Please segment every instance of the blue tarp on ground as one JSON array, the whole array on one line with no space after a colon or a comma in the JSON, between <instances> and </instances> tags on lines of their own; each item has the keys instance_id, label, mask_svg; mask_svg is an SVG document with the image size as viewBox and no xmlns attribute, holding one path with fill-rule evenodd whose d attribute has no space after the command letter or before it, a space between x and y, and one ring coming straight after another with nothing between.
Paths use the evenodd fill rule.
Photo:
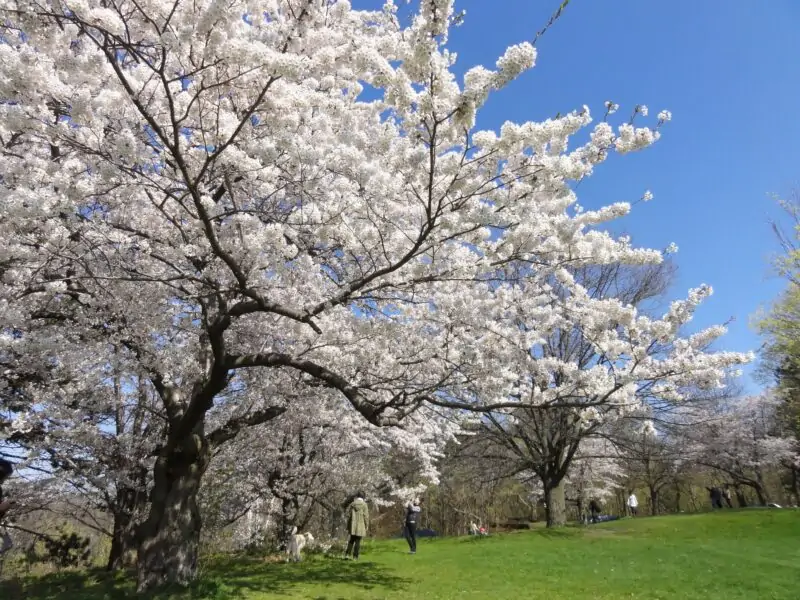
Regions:
<instances>
[{"instance_id":1,"label":"blue tarp on ground","mask_svg":"<svg viewBox=\"0 0 800 600\"><path fill-rule=\"evenodd\" d=\"M621 517L613 515L599 515L593 519L595 520L589 522L598 523L606 522L618 520Z\"/></svg>"},{"instance_id":2,"label":"blue tarp on ground","mask_svg":"<svg viewBox=\"0 0 800 600\"><path fill-rule=\"evenodd\" d=\"M420 529L422 530L418 530L416 534L418 538L421 537L438 537L438 533L431 529Z\"/></svg>"},{"instance_id":3,"label":"blue tarp on ground","mask_svg":"<svg viewBox=\"0 0 800 600\"><path fill-rule=\"evenodd\" d=\"M416 533L416 538L438 537L438 533L431 529L418 529ZM395 538L405 538L405 528L402 528L399 534Z\"/></svg>"}]
</instances>

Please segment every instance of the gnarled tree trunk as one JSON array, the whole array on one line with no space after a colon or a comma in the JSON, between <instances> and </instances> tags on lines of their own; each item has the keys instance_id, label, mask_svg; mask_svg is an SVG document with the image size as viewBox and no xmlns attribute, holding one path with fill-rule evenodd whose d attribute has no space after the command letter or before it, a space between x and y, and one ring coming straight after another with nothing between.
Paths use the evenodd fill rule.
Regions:
<instances>
[{"instance_id":1,"label":"gnarled tree trunk","mask_svg":"<svg viewBox=\"0 0 800 600\"><path fill-rule=\"evenodd\" d=\"M552 480L547 480L544 485L545 506L547 527L552 528L561 527L566 525L566 504L564 484L563 480L556 482Z\"/></svg>"},{"instance_id":2,"label":"gnarled tree trunk","mask_svg":"<svg viewBox=\"0 0 800 600\"><path fill-rule=\"evenodd\" d=\"M148 502L146 493L147 471L142 467L130 473L134 486L120 487L117 491L114 509L114 516L111 548L107 564L107 570L111 571L129 568L135 565L136 545L136 529L137 521L145 511Z\"/></svg>"},{"instance_id":3,"label":"gnarled tree trunk","mask_svg":"<svg viewBox=\"0 0 800 600\"><path fill-rule=\"evenodd\" d=\"M766 495L765 490L762 484L759 482L752 486L756 492L759 502L760 506L766 506L768 503L768 499Z\"/></svg>"},{"instance_id":4,"label":"gnarled tree trunk","mask_svg":"<svg viewBox=\"0 0 800 600\"><path fill-rule=\"evenodd\" d=\"M278 545L279 550L285 550L293 530L296 527L300 528L301 524L298 522L299 512L299 505L298 498L294 495L285 495L281 500L281 509Z\"/></svg>"},{"instance_id":5,"label":"gnarled tree trunk","mask_svg":"<svg viewBox=\"0 0 800 600\"><path fill-rule=\"evenodd\" d=\"M172 441L158 458L154 470L154 485L149 516L139 530L138 566L137 588L140 592L154 589L169 584L187 585L196 579L201 527L201 517L197 502L197 498L202 476L207 468L210 456L209 444L203 433L202 421L185 439Z\"/></svg>"},{"instance_id":6,"label":"gnarled tree trunk","mask_svg":"<svg viewBox=\"0 0 800 600\"><path fill-rule=\"evenodd\" d=\"M649 492L650 490L650 495L651 515L656 517L659 513L659 490L656 486L651 486Z\"/></svg>"},{"instance_id":7,"label":"gnarled tree trunk","mask_svg":"<svg viewBox=\"0 0 800 600\"><path fill-rule=\"evenodd\" d=\"M112 534L111 547L107 563L107 570L112 571L128 568L133 566L135 562L133 558L136 551L136 544L135 527L133 513L128 510L120 510L114 514L113 530ZM124 491L126 494L129 490Z\"/></svg>"}]
</instances>

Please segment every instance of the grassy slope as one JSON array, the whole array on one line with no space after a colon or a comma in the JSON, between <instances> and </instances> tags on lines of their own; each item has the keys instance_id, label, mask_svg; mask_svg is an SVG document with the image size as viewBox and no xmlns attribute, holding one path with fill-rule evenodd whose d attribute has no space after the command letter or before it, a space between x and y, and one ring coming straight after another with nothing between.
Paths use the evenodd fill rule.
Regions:
<instances>
[{"instance_id":1,"label":"grassy slope","mask_svg":"<svg viewBox=\"0 0 800 600\"><path fill-rule=\"evenodd\" d=\"M362 599L550 599L567 598L618 599L623 598L729 600L797 599L800 595L800 510L749 511L620 521L584 529L526 532L480 539L464 538L422 541L417 556L407 556L404 541L367 544L358 563L320 557L298 565L270 564L252 559L212 561L198 587L180 594L160 594L158 598L266 600L272 598L308 598L317 600ZM130 596L129 584L74 573L20 582L26 598L33 600L114 600ZM0 599L19 597L20 590L0 587Z\"/></svg>"}]
</instances>

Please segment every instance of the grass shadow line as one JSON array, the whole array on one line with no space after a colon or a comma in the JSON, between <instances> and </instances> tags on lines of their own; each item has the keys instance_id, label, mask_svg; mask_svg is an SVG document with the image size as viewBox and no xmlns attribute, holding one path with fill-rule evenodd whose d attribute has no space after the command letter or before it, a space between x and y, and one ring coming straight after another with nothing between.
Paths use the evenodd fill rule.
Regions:
<instances>
[{"instance_id":1,"label":"grass shadow line","mask_svg":"<svg viewBox=\"0 0 800 600\"><path fill-rule=\"evenodd\" d=\"M225 600L245 597L251 593L290 594L295 587L305 584L349 585L365 590L383 589L391 591L401 590L411 581L393 574L387 568L370 561L345 561L329 557L317 557L298 563L271 563L259 558L237 556L214 559L206 563L197 582L188 587L171 587L158 590L152 594L136 595L133 574L113 574L101 569L80 572L70 571L40 576L24 576L0 582L0 598L12 600Z\"/></svg>"}]
</instances>

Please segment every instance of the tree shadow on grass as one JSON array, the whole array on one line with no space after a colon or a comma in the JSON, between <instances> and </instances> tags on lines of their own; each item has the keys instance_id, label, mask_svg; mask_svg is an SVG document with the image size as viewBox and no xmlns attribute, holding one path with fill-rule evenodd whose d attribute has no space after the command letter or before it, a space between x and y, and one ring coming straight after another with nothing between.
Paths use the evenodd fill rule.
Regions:
<instances>
[{"instance_id":1,"label":"tree shadow on grass","mask_svg":"<svg viewBox=\"0 0 800 600\"><path fill-rule=\"evenodd\" d=\"M299 564L269 563L259 559L238 557L215 560L207 564L199 581L188 588L176 588L162 589L151 595L136 595L132 578L121 575L113 575L101 570L59 573L40 577L24 577L0 583L0 600L11 600L217 600L241 598L260 593L283 595L291 594L295 587L306 584L328 586L347 585L365 590L399 590L410 581L389 573L386 568L368 561L349 562L328 558L316 558ZM338 591L331 596L319 596L319 598L342 598L347 597Z\"/></svg>"},{"instance_id":2,"label":"tree shadow on grass","mask_svg":"<svg viewBox=\"0 0 800 600\"><path fill-rule=\"evenodd\" d=\"M310 584L327 586L346 585L364 590L379 589L385 591L401 589L411 581L395 575L382 566L367 560L355 562L326 557L319 557L297 564L270 564L256 559L244 560L239 559L219 561L213 567L214 574L213 579L226 588L227 597L231 597L231 593L241 597L246 592L268 592L276 594L289 594L297 585Z\"/></svg>"},{"instance_id":3,"label":"tree shadow on grass","mask_svg":"<svg viewBox=\"0 0 800 600\"><path fill-rule=\"evenodd\" d=\"M0 599L41 600L114 600L127 597L127 592L132 589L132 584L128 584L121 578L99 570L90 570L85 572L69 571L38 576L20 576L10 580L0 582Z\"/></svg>"}]
</instances>

